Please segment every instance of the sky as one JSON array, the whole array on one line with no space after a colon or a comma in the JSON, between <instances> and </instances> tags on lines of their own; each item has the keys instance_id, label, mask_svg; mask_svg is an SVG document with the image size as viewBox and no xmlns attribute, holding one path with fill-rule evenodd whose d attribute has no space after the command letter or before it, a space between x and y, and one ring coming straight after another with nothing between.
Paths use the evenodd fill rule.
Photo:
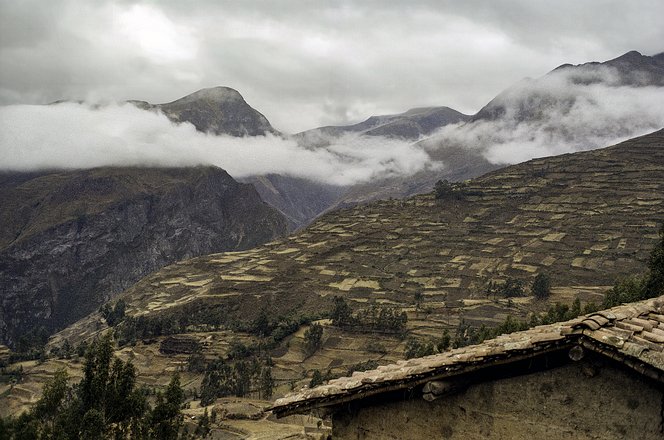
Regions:
<instances>
[{"instance_id":1,"label":"sky","mask_svg":"<svg viewBox=\"0 0 664 440\"><path fill-rule=\"evenodd\" d=\"M235 88L279 130L292 133L324 125L356 123L374 114L398 113L414 107L444 105L472 115L499 92L525 77L540 77L560 64L607 60L633 49L649 56L664 51L664 4L661 0L607 1L476 0L346 1L212 1L0 0L0 104L41 104L63 99L97 101L137 99L157 103L168 102L202 88L220 85Z\"/></svg>"}]
</instances>

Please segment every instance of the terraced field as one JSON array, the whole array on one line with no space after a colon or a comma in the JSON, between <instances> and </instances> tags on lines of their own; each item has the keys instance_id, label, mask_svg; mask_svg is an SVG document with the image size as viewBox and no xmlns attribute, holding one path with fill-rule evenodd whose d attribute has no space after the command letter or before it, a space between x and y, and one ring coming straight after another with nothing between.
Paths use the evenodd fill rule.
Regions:
<instances>
[{"instance_id":1,"label":"terraced field","mask_svg":"<svg viewBox=\"0 0 664 440\"><path fill-rule=\"evenodd\" d=\"M657 237L658 224L664 217L664 133L660 131L610 148L535 160L485 175L468 183L465 200L437 200L432 193L405 200L384 201L330 213L297 235L247 251L211 255L180 262L147 277L124 293L130 315L160 314L196 302L228 305L228 312L250 320L263 309L277 315L294 309L313 311L329 305L331 296L341 295L359 306L375 302L412 308L416 292L423 292L428 313L426 321L452 325L459 314L471 319L501 320L500 311L514 313L486 296L487 283L513 277L530 282L538 272L548 272L558 296L582 295L584 299L596 298L617 276L640 272ZM89 319L60 334L57 339L80 336ZM531 301L513 301L517 310Z\"/></svg>"}]
</instances>

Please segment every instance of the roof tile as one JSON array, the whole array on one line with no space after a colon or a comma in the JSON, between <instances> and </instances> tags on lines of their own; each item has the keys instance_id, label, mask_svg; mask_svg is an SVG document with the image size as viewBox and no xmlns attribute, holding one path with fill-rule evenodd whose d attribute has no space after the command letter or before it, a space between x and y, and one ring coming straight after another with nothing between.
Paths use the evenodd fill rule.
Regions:
<instances>
[{"instance_id":1,"label":"roof tile","mask_svg":"<svg viewBox=\"0 0 664 440\"><path fill-rule=\"evenodd\" d=\"M566 322L536 327L529 330L501 336L478 345L466 347L427 357L399 361L393 364L381 366L374 370L354 373L351 377L340 378L313 389L306 389L277 400L272 409L280 415L302 412L318 407L335 405L340 402L397 387L407 388L429 376L443 377L462 373L481 365L489 367L498 360L535 355L543 350L577 343L581 337L584 346L595 349L629 365L638 371L664 378L664 296L654 299L623 305L577 318Z\"/></svg>"}]
</instances>

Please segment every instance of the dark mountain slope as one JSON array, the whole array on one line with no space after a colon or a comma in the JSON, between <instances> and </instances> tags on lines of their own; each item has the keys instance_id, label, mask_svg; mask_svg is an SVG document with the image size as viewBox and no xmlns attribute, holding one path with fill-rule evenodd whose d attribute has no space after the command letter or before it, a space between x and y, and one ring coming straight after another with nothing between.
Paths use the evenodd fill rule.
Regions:
<instances>
[{"instance_id":1,"label":"dark mountain slope","mask_svg":"<svg viewBox=\"0 0 664 440\"><path fill-rule=\"evenodd\" d=\"M246 249L266 242L286 233L288 224L285 218L262 202L253 187L236 182L223 170L212 166L181 169L116 168L40 173L5 173L0 175L0 265L0 340L13 345L19 336L41 327L47 332L60 328L89 313L117 292L126 288L147 274L165 265L179 260L213 252Z\"/></svg>"}]
</instances>

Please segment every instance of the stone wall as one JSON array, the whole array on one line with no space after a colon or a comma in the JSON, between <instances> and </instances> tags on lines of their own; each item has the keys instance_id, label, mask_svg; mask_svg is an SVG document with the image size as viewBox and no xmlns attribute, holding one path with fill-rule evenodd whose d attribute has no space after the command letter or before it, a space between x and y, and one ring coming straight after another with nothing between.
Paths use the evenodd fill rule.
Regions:
<instances>
[{"instance_id":1,"label":"stone wall","mask_svg":"<svg viewBox=\"0 0 664 440\"><path fill-rule=\"evenodd\" d=\"M495 439L634 439L643 440L664 438L664 394L660 388L631 372L612 364L597 365L597 361L583 361L549 370L474 384L457 393L429 402L422 399L418 389L409 399L399 401L386 399L376 404L342 408L333 416L333 439L462 439L466 440Z\"/></svg>"}]
</instances>

